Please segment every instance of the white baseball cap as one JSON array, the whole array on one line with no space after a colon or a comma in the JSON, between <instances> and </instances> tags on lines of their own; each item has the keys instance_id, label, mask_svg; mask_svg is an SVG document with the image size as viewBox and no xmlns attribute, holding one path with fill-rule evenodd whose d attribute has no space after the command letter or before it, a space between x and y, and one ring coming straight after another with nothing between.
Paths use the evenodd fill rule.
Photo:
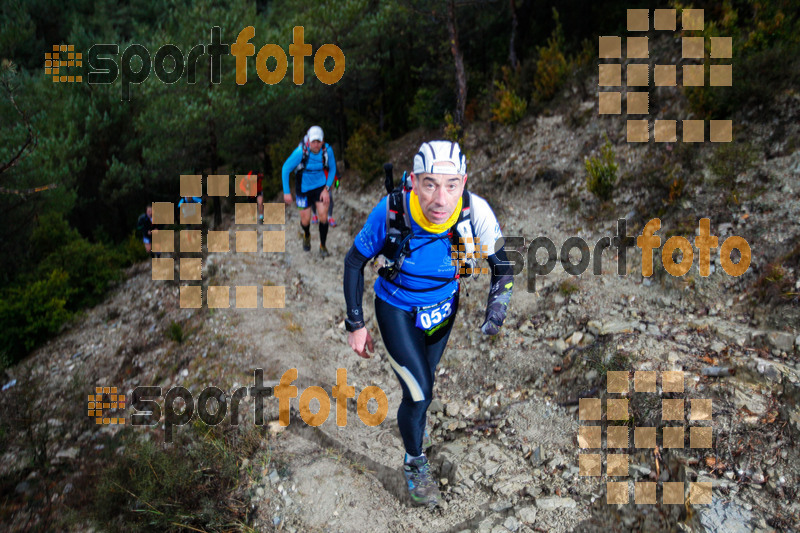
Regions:
<instances>
[{"instance_id":1,"label":"white baseball cap","mask_svg":"<svg viewBox=\"0 0 800 533\"><path fill-rule=\"evenodd\" d=\"M462 175L466 174L466 157L461 151L458 143L445 140L437 140L423 143L414 158L413 172L418 175L424 173Z\"/></svg>"},{"instance_id":2,"label":"white baseball cap","mask_svg":"<svg viewBox=\"0 0 800 533\"><path fill-rule=\"evenodd\" d=\"M324 136L322 128L318 126L312 126L307 133L307 138L309 143L315 141L323 141Z\"/></svg>"}]
</instances>

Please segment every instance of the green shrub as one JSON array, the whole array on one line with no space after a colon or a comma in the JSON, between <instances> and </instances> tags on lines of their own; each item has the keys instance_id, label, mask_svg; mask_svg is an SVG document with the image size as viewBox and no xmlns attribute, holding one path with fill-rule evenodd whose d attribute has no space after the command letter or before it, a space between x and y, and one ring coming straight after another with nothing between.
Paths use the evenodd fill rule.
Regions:
<instances>
[{"instance_id":1,"label":"green shrub","mask_svg":"<svg viewBox=\"0 0 800 533\"><path fill-rule=\"evenodd\" d=\"M732 184L733 182L740 173L745 172L754 166L758 158L757 152L754 146L749 143L721 143L716 148L709 162L709 168L713 174L717 177L718 182Z\"/></svg>"},{"instance_id":2,"label":"green shrub","mask_svg":"<svg viewBox=\"0 0 800 533\"><path fill-rule=\"evenodd\" d=\"M524 99L520 97L504 83L499 81L495 81L495 103L492 107L492 120L504 124L515 124L523 117L527 108L527 103Z\"/></svg>"},{"instance_id":3,"label":"green shrub","mask_svg":"<svg viewBox=\"0 0 800 533\"><path fill-rule=\"evenodd\" d=\"M564 280L559 284L558 289L559 293L564 296L568 297L572 294L579 292L579 287L577 283L572 280Z\"/></svg>"},{"instance_id":4,"label":"green shrub","mask_svg":"<svg viewBox=\"0 0 800 533\"><path fill-rule=\"evenodd\" d=\"M119 246L119 255L122 266L129 266L145 260L149 258L149 256L145 250L141 236L137 235L134 230Z\"/></svg>"},{"instance_id":5,"label":"green shrub","mask_svg":"<svg viewBox=\"0 0 800 533\"><path fill-rule=\"evenodd\" d=\"M30 258L38 264L16 280L16 284L6 289L0 297L0 365L8 366L19 361L31 350L59 331L62 324L69 319L72 313L86 307L94 305L102 300L110 284L121 277L121 265L144 255L143 246L139 243L137 252L133 252L136 239L132 234L126 243L114 248L101 243L91 243L82 238L78 232L70 227L62 215L55 213L45 213L40 216L30 238Z\"/></svg>"},{"instance_id":6,"label":"green shrub","mask_svg":"<svg viewBox=\"0 0 800 533\"><path fill-rule=\"evenodd\" d=\"M40 260L59 248L72 242L80 240L81 237L77 230L70 227L68 223L60 213L51 212L41 214L38 218L37 223L32 232L30 238L30 245L34 260Z\"/></svg>"},{"instance_id":7,"label":"green shrub","mask_svg":"<svg viewBox=\"0 0 800 533\"><path fill-rule=\"evenodd\" d=\"M386 150L384 136L377 133L369 123L364 122L349 139L347 151L350 164L361 177L364 184L383 174L383 164L388 160L388 154Z\"/></svg>"},{"instance_id":8,"label":"green shrub","mask_svg":"<svg viewBox=\"0 0 800 533\"><path fill-rule=\"evenodd\" d=\"M599 199L605 201L610 199L617 179L616 173L619 166L615 163L615 154L611 142L605 134L605 143L602 148L600 157L593 157L585 159L585 165L587 172L587 189Z\"/></svg>"},{"instance_id":9,"label":"green shrub","mask_svg":"<svg viewBox=\"0 0 800 533\"><path fill-rule=\"evenodd\" d=\"M537 52L538 58L536 64L536 77L534 81L534 90L533 99L537 102L547 101L553 98L562 85L569 70L567 61L563 53L564 45L564 37L557 10L553 7L553 15L556 26L544 47L538 47Z\"/></svg>"},{"instance_id":10,"label":"green shrub","mask_svg":"<svg viewBox=\"0 0 800 533\"><path fill-rule=\"evenodd\" d=\"M4 368L18 362L31 350L50 336L58 332L62 324L71 318L71 314L67 307L67 303L75 289L70 287L68 274L62 270L54 270L39 280L22 287L16 287L6 290L0 299L0 368Z\"/></svg>"}]
</instances>

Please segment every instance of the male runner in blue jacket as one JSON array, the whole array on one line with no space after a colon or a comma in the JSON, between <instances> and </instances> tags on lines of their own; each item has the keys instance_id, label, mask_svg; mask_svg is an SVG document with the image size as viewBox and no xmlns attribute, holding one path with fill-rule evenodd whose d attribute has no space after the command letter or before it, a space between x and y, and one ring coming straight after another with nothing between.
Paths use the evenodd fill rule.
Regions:
<instances>
[{"instance_id":1,"label":"male runner in blue jacket","mask_svg":"<svg viewBox=\"0 0 800 533\"><path fill-rule=\"evenodd\" d=\"M431 141L423 144L414 159L411 193L397 191L384 198L370 214L345 259L344 290L347 309L346 326L349 346L361 357L368 358L368 351L373 351L373 341L365 326L362 308L363 282L363 266L372 258L381 254L384 264L375 283L375 314L391 365L403 388L403 397L396 417L406 452L404 470L412 500L417 504L436 505L440 496L436 482L431 475L422 445L426 422L426 412L431 402L436 368L448 341L458 306L460 264L454 264L452 245L464 246L466 253L459 258L469 260L470 250L477 254L477 246L485 247L491 271L491 285L482 333L495 335L504 321L512 289L512 265L507 262L499 225L488 203L478 196L466 191L466 160L457 143L446 141ZM394 236L399 246L390 247L387 235Z\"/></svg>"},{"instance_id":2,"label":"male runner in blue jacket","mask_svg":"<svg viewBox=\"0 0 800 533\"><path fill-rule=\"evenodd\" d=\"M291 205L292 199L289 187L289 177L291 172L295 170L295 180L300 182L300 187L296 187L296 205L300 209L301 225L304 233L303 242L304 251L310 251L310 234L311 206L315 205L320 220L328 221L329 192L336 175L336 165L333 149L323 142L323 129L318 126L313 126L308 130L305 140L292 153L284 163L282 169L282 180L285 204ZM329 255L326 246L328 223L319 223L320 241L320 254L323 258Z\"/></svg>"}]
</instances>

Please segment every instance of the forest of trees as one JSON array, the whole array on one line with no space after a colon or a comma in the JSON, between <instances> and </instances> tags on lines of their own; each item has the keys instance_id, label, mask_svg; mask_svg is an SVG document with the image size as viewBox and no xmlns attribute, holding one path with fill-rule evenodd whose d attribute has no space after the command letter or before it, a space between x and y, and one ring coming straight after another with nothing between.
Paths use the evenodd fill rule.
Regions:
<instances>
[{"instance_id":1,"label":"forest of trees","mask_svg":"<svg viewBox=\"0 0 800 533\"><path fill-rule=\"evenodd\" d=\"M628 7L666 7L652 2L606 2L519 0L321 0L277 1L151 0L131 4L117 0L12 0L0 6L0 206L4 221L0 228L0 367L13 363L54 332L76 312L99 301L122 267L142 259L141 241L134 236L135 221L148 201L177 201L179 174L265 172L268 199L280 190L280 166L310 124L320 124L340 159L362 179L381 169L375 156L386 142L418 127L440 128L447 123L455 135L463 124L480 119L510 123L527 113L538 113L567 77L581 67L594 70L598 35L623 35ZM221 27L221 42L232 46L241 29L253 25L255 53L266 43L278 44L288 55L294 26L304 26L305 41L316 51L324 43L336 44L346 56L346 70L340 82L328 86L314 77L313 56L305 60L305 84L292 83L292 59L282 82L268 86L256 76L255 55L248 58L248 82L240 86L235 83L235 58L228 54L221 59L221 83L210 83L208 55L198 62L197 83L187 83L186 75L173 84L162 83L152 71L144 83L130 85L130 100L124 100L119 78L112 84L87 84L89 50L93 44L118 44L117 64L131 44L142 45L153 57L164 44L174 44L187 57L194 45L211 43L211 28ZM705 4L709 20L738 12L739 22L792 17L794 1L770 2L768 7L748 0ZM70 44L83 55L83 83L55 83L43 71L45 55L56 44ZM781 22L764 35L790 34L795 25ZM134 57L131 68L139 70L142 63Z\"/></svg>"}]
</instances>

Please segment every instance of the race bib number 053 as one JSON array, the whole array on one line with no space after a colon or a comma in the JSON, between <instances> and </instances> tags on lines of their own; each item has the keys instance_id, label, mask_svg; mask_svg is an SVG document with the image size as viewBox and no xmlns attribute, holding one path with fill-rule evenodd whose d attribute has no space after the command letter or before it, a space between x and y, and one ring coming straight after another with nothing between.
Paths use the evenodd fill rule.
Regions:
<instances>
[{"instance_id":1,"label":"race bib number 053","mask_svg":"<svg viewBox=\"0 0 800 533\"><path fill-rule=\"evenodd\" d=\"M428 330L440 324L452 314L452 308L455 297L451 297L450 299L444 302L427 307L417 308L416 321L415 326L424 330Z\"/></svg>"}]
</instances>

